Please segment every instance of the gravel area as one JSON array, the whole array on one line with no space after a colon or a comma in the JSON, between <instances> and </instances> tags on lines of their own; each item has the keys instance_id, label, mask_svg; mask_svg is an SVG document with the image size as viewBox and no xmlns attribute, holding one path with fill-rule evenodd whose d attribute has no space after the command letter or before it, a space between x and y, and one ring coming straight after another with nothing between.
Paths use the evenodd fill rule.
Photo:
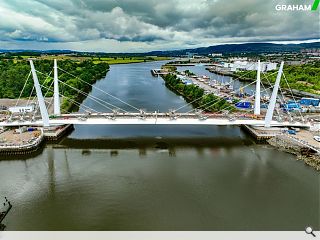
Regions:
<instances>
[{"instance_id":1,"label":"gravel area","mask_svg":"<svg viewBox=\"0 0 320 240\"><path fill-rule=\"evenodd\" d=\"M7 130L9 131L2 132L0 135L0 145L9 144L19 145L24 144L33 139L39 136L42 133L38 130L30 132L18 133L14 133L14 130Z\"/></svg>"}]
</instances>

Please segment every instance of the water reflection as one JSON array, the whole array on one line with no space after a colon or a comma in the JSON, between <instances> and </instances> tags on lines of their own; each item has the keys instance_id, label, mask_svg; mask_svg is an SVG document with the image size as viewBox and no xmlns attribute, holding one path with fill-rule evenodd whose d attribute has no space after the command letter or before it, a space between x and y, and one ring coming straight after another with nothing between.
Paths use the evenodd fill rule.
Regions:
<instances>
[{"instance_id":1,"label":"water reflection","mask_svg":"<svg viewBox=\"0 0 320 240\"><path fill-rule=\"evenodd\" d=\"M70 180L71 176L71 173L68 159L67 155L67 151L65 149L64 151L65 169L68 177ZM89 153L90 155L90 150Z\"/></svg>"},{"instance_id":2,"label":"water reflection","mask_svg":"<svg viewBox=\"0 0 320 240\"><path fill-rule=\"evenodd\" d=\"M139 148L139 156L142 157L146 156L147 155L147 151L146 148Z\"/></svg>"},{"instance_id":3,"label":"water reflection","mask_svg":"<svg viewBox=\"0 0 320 240\"><path fill-rule=\"evenodd\" d=\"M50 145L47 149L47 158L48 172L48 176L49 192L54 198L55 192L55 173L54 154L53 150L51 146Z\"/></svg>"}]
</instances>

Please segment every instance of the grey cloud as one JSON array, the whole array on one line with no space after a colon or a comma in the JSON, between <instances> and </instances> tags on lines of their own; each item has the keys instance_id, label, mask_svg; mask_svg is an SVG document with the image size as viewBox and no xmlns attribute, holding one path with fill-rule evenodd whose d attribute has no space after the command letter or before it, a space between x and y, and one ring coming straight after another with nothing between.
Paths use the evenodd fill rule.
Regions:
<instances>
[{"instance_id":1,"label":"grey cloud","mask_svg":"<svg viewBox=\"0 0 320 240\"><path fill-rule=\"evenodd\" d=\"M254 41L290 39L303 39L319 38L319 12L278 12L274 9L277 3L286 3L297 4L296 0L272 0L268 1L262 0L235 0L231 1L219 0L92 0L27 0L22 2L18 0L3 0L0 4L0 40L8 41L13 40L66 43L71 42L97 41L101 39L108 39L123 42L146 42L150 44L154 43L158 46L181 46L208 44L216 42L226 42L234 40L247 41Z\"/></svg>"}]
</instances>

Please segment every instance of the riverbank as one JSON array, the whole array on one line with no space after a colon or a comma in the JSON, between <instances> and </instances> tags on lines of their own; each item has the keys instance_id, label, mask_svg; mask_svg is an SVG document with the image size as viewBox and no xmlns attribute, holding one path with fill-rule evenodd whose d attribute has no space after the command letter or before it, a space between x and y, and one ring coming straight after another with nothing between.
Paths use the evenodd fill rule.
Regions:
<instances>
[{"instance_id":1,"label":"riverbank","mask_svg":"<svg viewBox=\"0 0 320 240\"><path fill-rule=\"evenodd\" d=\"M312 167L318 171L320 171L320 148L318 143L313 139L313 135L310 131L304 130L300 130L297 135L293 136L284 133L284 128L274 128L270 129L261 127L255 127L244 125L240 127L245 131L249 133L258 143L268 144L276 148L281 151L290 153L297 156L297 160L303 160L307 165Z\"/></svg>"},{"instance_id":2,"label":"riverbank","mask_svg":"<svg viewBox=\"0 0 320 240\"><path fill-rule=\"evenodd\" d=\"M309 145L302 142L297 138L290 136L286 134L280 134L282 135L277 135L273 137L266 141L270 144L270 145L275 147L280 150L286 152L293 154L297 156L297 160L301 160L305 162L307 165L312 167L318 171L320 171L320 152L320 148L316 149L319 151L318 153L314 148L314 145L311 149Z\"/></svg>"}]
</instances>

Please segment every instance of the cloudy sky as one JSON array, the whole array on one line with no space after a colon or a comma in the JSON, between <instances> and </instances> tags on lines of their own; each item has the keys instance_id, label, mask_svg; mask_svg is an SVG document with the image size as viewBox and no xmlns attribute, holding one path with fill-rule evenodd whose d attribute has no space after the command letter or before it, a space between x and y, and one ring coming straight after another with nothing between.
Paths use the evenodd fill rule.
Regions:
<instances>
[{"instance_id":1,"label":"cloudy sky","mask_svg":"<svg viewBox=\"0 0 320 240\"><path fill-rule=\"evenodd\" d=\"M154 50L176 49L214 45L224 43L231 43L272 41L297 42L301 41L319 39L319 11L285 12L276 11L275 6L279 4L312 4L314 0L176 0L0 0L0 49L68 49L86 51L125 52L140 52Z\"/></svg>"}]
</instances>

